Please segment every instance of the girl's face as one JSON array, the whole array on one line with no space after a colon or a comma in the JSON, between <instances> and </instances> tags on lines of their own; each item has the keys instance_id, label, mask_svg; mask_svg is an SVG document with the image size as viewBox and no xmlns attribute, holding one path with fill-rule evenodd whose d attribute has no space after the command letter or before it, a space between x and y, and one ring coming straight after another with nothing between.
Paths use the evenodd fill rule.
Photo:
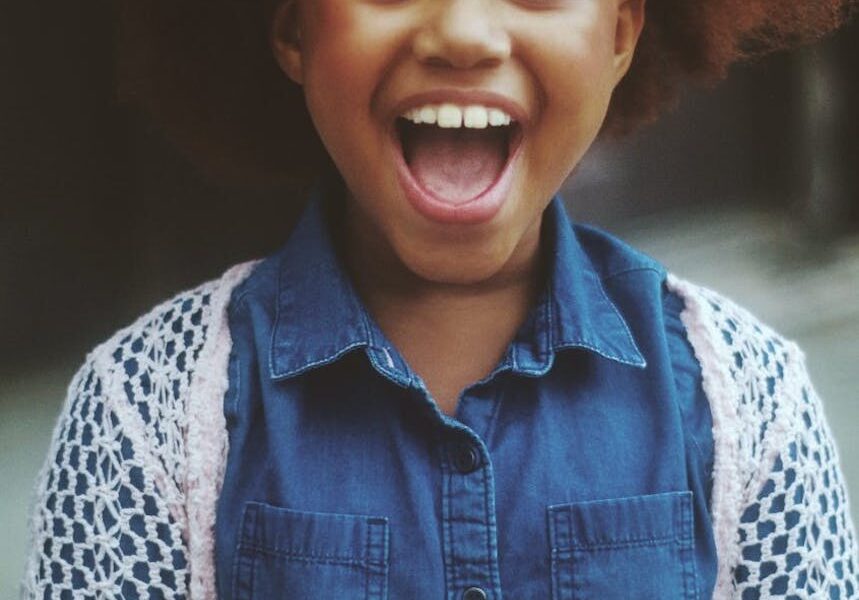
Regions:
<instances>
[{"instance_id":1,"label":"girl's face","mask_svg":"<svg viewBox=\"0 0 859 600\"><path fill-rule=\"evenodd\" d=\"M350 226L369 254L381 252L423 279L443 283L472 284L489 281L536 256L542 211L595 138L605 117L612 91L627 69L643 23L643 0L286 0L275 15L272 40L275 55L285 73L304 88L308 108L321 138L351 192Z\"/></svg>"}]
</instances>

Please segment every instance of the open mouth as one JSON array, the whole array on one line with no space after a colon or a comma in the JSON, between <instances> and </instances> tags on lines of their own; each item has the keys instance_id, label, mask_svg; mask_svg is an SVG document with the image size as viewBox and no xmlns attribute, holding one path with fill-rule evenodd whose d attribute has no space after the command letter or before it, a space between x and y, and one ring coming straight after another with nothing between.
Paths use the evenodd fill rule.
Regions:
<instances>
[{"instance_id":1,"label":"open mouth","mask_svg":"<svg viewBox=\"0 0 859 600\"><path fill-rule=\"evenodd\" d=\"M509 184L509 171L522 137L520 124L500 110L471 107L461 110L455 107L442 105L411 110L399 117L396 122L396 139L400 156L400 175L410 199L417 208L431 217L446 221L480 220L480 216L489 216L499 208ZM500 185L506 180L508 185Z\"/></svg>"},{"instance_id":2,"label":"open mouth","mask_svg":"<svg viewBox=\"0 0 859 600\"><path fill-rule=\"evenodd\" d=\"M514 121L508 124L481 128L459 127L444 128L434 124L417 124L400 117L395 125L404 162L416 184L427 194L439 202L452 206L460 206L478 199L498 182L508 165L520 138L520 126Z\"/></svg>"}]
</instances>

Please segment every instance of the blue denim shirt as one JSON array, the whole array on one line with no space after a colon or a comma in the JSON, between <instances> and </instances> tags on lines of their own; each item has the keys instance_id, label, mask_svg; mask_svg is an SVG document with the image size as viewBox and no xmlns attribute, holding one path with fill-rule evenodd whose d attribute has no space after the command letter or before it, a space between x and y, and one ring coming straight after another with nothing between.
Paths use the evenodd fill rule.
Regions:
<instances>
[{"instance_id":1,"label":"blue denim shirt","mask_svg":"<svg viewBox=\"0 0 859 600\"><path fill-rule=\"evenodd\" d=\"M367 313L341 265L324 208L329 199L315 198L283 249L261 263L233 295L228 312L233 343L224 408L229 434L229 456L217 513L216 559L219 596L225 599L434 599L709 598L715 581L716 556L708 507L713 455L712 422L699 371L679 318L682 302L666 290L662 266L597 229L570 224L557 197L545 213L543 242L549 275L541 298L492 373L462 392L454 418L440 412L423 384Z\"/></svg>"}]
</instances>

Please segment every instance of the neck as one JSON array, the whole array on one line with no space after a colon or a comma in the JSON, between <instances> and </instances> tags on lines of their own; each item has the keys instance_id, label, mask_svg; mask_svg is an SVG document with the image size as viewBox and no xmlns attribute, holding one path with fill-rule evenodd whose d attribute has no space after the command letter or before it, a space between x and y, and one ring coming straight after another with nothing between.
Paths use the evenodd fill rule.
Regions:
<instances>
[{"instance_id":1,"label":"neck","mask_svg":"<svg viewBox=\"0 0 859 600\"><path fill-rule=\"evenodd\" d=\"M452 415L461 390L490 374L499 362L533 304L540 285L539 228L521 244L507 262L490 278L474 283L448 283L427 280L417 275L399 260L393 250L379 243L381 235L363 235L350 224L346 224L346 263L360 296L381 329L423 381L442 410Z\"/></svg>"}]
</instances>

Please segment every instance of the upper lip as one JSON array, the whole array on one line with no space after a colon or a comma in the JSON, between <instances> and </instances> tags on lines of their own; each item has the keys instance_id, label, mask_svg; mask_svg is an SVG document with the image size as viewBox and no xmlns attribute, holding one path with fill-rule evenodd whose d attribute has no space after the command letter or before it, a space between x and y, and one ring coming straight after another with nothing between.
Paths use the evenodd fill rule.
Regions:
<instances>
[{"instance_id":1,"label":"upper lip","mask_svg":"<svg viewBox=\"0 0 859 600\"><path fill-rule=\"evenodd\" d=\"M502 110L511 116L515 121L524 126L528 121L528 113L520 103L502 94L496 92L483 90L443 89L437 89L410 95L394 105L392 121L409 110L431 104L439 104L448 103L461 106L478 105Z\"/></svg>"}]
</instances>

